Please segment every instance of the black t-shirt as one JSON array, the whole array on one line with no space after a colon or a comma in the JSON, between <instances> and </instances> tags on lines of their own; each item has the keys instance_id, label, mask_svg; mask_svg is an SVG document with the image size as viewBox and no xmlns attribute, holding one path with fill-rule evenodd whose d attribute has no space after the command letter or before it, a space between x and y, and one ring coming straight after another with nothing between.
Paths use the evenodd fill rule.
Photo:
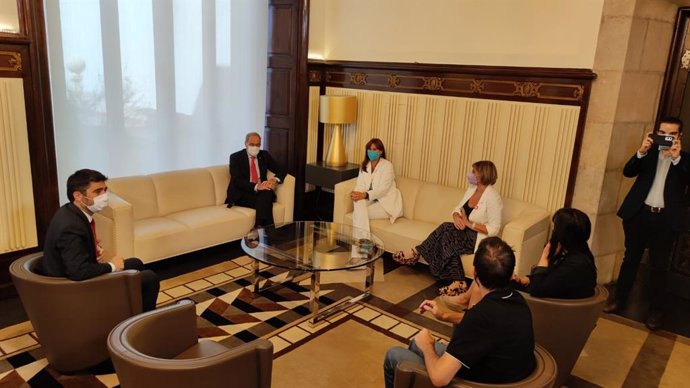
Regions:
<instances>
[{"instance_id":1,"label":"black t-shirt","mask_svg":"<svg viewBox=\"0 0 690 388\"><path fill-rule=\"evenodd\" d=\"M507 383L516 382L525 378L534 370L536 363L534 356L534 338L531 313L523 297L516 291L509 289L491 291L476 305L467 311L461 322L455 326L452 337L446 351L463 364L456 376L472 381L486 383Z\"/></svg>"}]
</instances>

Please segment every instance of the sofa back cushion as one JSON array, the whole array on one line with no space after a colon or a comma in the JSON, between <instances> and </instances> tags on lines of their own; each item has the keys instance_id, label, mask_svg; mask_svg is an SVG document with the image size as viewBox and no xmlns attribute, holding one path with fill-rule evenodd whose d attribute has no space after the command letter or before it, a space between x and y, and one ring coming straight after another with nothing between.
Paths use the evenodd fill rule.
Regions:
<instances>
[{"instance_id":1,"label":"sofa back cushion","mask_svg":"<svg viewBox=\"0 0 690 388\"><path fill-rule=\"evenodd\" d=\"M227 193L227 188L230 182L229 167L228 165L218 165L216 166L212 166L207 168L212 177L214 185L215 197L215 204L218 205L224 204L226 199Z\"/></svg>"},{"instance_id":2,"label":"sofa back cushion","mask_svg":"<svg viewBox=\"0 0 690 388\"><path fill-rule=\"evenodd\" d=\"M180 211L216 205L216 196L214 183L210 172L205 168L180 170L150 175L156 189L156 197L158 202L159 216L163 216Z\"/></svg>"},{"instance_id":3,"label":"sofa back cushion","mask_svg":"<svg viewBox=\"0 0 690 388\"><path fill-rule=\"evenodd\" d=\"M502 198L503 203L502 220L503 225L507 224L517 218L526 208L535 206L519 200L507 198Z\"/></svg>"},{"instance_id":4,"label":"sofa back cushion","mask_svg":"<svg viewBox=\"0 0 690 388\"><path fill-rule=\"evenodd\" d=\"M132 205L133 215L134 219L137 220L158 216L158 205L156 195L156 191L152 180L150 176L132 176L128 177L114 178L107 180L108 189Z\"/></svg>"},{"instance_id":5,"label":"sofa back cushion","mask_svg":"<svg viewBox=\"0 0 690 388\"><path fill-rule=\"evenodd\" d=\"M396 179L396 185L401 193L403 205L403 217L410 219L414 219L414 215L415 203L419 189L424 183L422 181L410 178L398 176Z\"/></svg>"},{"instance_id":6,"label":"sofa back cushion","mask_svg":"<svg viewBox=\"0 0 690 388\"><path fill-rule=\"evenodd\" d=\"M452 211L459 203L465 191L464 189L457 188L430 183L425 183L419 188L414 205L414 218L415 220L437 224L448 221L452 221Z\"/></svg>"}]
</instances>

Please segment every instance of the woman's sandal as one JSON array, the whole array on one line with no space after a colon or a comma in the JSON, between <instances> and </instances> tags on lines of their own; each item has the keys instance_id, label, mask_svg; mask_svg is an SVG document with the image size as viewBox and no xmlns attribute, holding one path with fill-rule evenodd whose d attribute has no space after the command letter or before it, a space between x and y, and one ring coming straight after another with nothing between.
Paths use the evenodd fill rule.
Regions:
<instances>
[{"instance_id":1,"label":"woman's sandal","mask_svg":"<svg viewBox=\"0 0 690 388\"><path fill-rule=\"evenodd\" d=\"M444 296L448 296L450 297L459 295L465 293L468 289L467 285L465 281L453 281L450 285L443 287L439 288L439 294Z\"/></svg>"},{"instance_id":2,"label":"woman's sandal","mask_svg":"<svg viewBox=\"0 0 690 388\"><path fill-rule=\"evenodd\" d=\"M404 265L412 265L416 264L420 257L419 253L416 250L412 249L413 254L414 255L410 258L405 257L404 252L405 251L398 251L393 254L393 259L397 262Z\"/></svg>"}]
</instances>

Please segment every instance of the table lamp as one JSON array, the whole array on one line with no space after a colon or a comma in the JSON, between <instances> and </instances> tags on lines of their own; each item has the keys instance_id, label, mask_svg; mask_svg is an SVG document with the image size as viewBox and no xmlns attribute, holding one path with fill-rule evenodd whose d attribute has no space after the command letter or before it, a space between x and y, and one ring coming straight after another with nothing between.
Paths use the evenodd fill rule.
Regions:
<instances>
[{"instance_id":1,"label":"table lamp","mask_svg":"<svg viewBox=\"0 0 690 388\"><path fill-rule=\"evenodd\" d=\"M325 165L333 167L340 167L345 166L348 162L345 150L341 128L341 124L347 124L356 122L357 114L357 101L355 96L329 95L322 95L320 98L319 121L326 124L333 124L335 125L326 156Z\"/></svg>"}]
</instances>

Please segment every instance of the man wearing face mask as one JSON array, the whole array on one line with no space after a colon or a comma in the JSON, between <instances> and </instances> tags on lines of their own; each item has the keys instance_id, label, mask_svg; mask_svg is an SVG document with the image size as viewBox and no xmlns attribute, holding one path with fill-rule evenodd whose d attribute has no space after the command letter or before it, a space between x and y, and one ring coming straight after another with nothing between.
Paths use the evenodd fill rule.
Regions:
<instances>
[{"instance_id":1,"label":"man wearing face mask","mask_svg":"<svg viewBox=\"0 0 690 388\"><path fill-rule=\"evenodd\" d=\"M274 224L273 213L273 202L275 198L274 190L285 178L286 172L271 156L267 151L261 149L261 136L255 132L246 134L245 143L245 148L232 154L229 161L230 177L230 182L227 189L226 203L228 208L237 205L256 209L255 228ZM267 178L268 170L272 171L275 175L272 179Z\"/></svg>"},{"instance_id":2,"label":"man wearing face mask","mask_svg":"<svg viewBox=\"0 0 690 388\"><path fill-rule=\"evenodd\" d=\"M64 205L56 212L47 230L44 248L44 257L42 263L42 273L47 276L65 277L75 281L86 280L100 275L125 269L133 269L141 272L142 286L142 305L144 311L154 310L159 288L159 279L153 271L145 269L141 260L137 258L124 259L120 256L113 256L108 262L104 258L104 250L100 245L100 241L97 237L93 215L108 206L107 177L95 170L83 169L77 171L67 179L67 195L71 202Z\"/></svg>"}]
</instances>

